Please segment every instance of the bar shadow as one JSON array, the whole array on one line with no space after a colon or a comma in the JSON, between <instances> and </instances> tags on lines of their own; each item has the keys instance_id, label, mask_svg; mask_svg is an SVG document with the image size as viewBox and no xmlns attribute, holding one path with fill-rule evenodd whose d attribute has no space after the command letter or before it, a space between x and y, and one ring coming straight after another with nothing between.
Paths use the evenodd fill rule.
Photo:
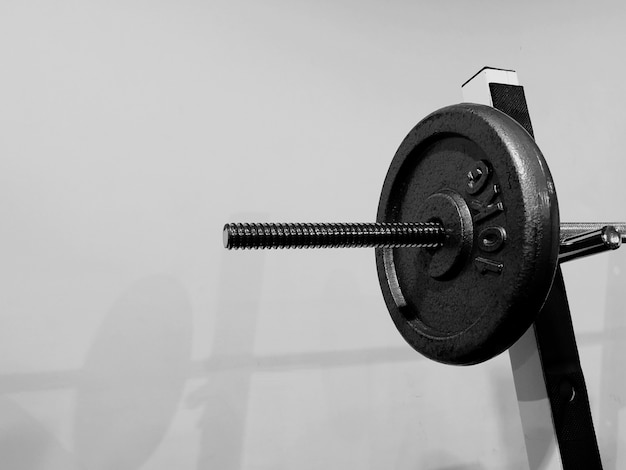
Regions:
<instances>
[{"instance_id":1,"label":"bar shadow","mask_svg":"<svg viewBox=\"0 0 626 470\"><path fill-rule=\"evenodd\" d=\"M2 459L2 468L14 470L76 470L80 468L74 455L50 432L40 423L15 402L6 397L0 397L0 417L0 455Z\"/></svg>"},{"instance_id":2,"label":"bar shadow","mask_svg":"<svg viewBox=\"0 0 626 470\"><path fill-rule=\"evenodd\" d=\"M191 307L188 295L177 280L165 276L155 276L140 280L129 287L114 304L99 329L83 367L77 377L76 403L73 433L77 459L86 469L135 470L148 460L163 438L176 412L185 383L191 349L192 329Z\"/></svg>"},{"instance_id":3,"label":"bar shadow","mask_svg":"<svg viewBox=\"0 0 626 470\"><path fill-rule=\"evenodd\" d=\"M138 468L150 457L167 431L180 400L188 371L192 325L190 304L187 293L176 280L163 276L154 276L137 282L129 287L114 304L105 317L88 352L86 362L81 369L38 373L6 374L0 377L0 395L61 389L76 389L76 401L73 427L74 451L68 450L38 422L7 397L0 399L0 413L3 417L0 427L0 451L3 467L20 470L81 468L121 470Z\"/></svg>"},{"instance_id":4,"label":"bar shadow","mask_svg":"<svg viewBox=\"0 0 626 470\"><path fill-rule=\"evenodd\" d=\"M471 463L458 463L441 465L439 462L444 461L459 460L452 454L442 450L438 450L427 454L419 465L414 468L417 470L483 470L486 468L483 465L475 462Z\"/></svg>"},{"instance_id":5,"label":"bar shadow","mask_svg":"<svg viewBox=\"0 0 626 470\"><path fill-rule=\"evenodd\" d=\"M423 360L421 356L406 345L396 348L377 348L339 351L306 352L295 354L255 355L254 348L257 327L265 258L264 252L250 252L244 257L237 253L225 254L222 258L220 297L218 303L212 351L210 357L198 364L200 373L207 381L186 397L187 407L204 409L199 424L201 431L197 469L217 468L224 470L236 470L244 467L246 425L252 378L256 372L285 372L309 369L329 369L371 364ZM277 462L273 468L281 468Z\"/></svg>"}]
</instances>

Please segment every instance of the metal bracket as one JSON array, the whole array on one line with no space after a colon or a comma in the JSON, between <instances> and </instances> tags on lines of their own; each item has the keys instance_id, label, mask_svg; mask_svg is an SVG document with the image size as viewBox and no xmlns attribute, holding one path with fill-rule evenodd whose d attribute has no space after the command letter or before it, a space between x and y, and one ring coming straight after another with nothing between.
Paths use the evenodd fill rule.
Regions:
<instances>
[{"instance_id":1,"label":"metal bracket","mask_svg":"<svg viewBox=\"0 0 626 470\"><path fill-rule=\"evenodd\" d=\"M602 466L592 419L584 377L581 366L561 269L559 267L547 299L535 323L523 337L509 350L529 463L531 470L574 469L601 470ZM533 136L533 131L523 89L519 84L516 73L510 70L485 68L463 85L464 100L493 106L514 118ZM562 261L610 248L601 233L594 233L573 241L571 255ZM559 456L550 450L559 448Z\"/></svg>"}]
</instances>

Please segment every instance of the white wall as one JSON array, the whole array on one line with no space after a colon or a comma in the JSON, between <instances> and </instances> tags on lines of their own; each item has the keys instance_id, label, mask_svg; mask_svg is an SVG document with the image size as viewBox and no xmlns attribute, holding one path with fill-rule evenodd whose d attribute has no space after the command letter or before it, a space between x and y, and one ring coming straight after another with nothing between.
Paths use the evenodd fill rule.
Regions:
<instances>
[{"instance_id":1,"label":"white wall","mask_svg":"<svg viewBox=\"0 0 626 470\"><path fill-rule=\"evenodd\" d=\"M626 7L618 2L537 2L209 1L52 2L6 0L0 4L0 362L0 462L9 469L343 469L347 468L465 470L528 468L507 354L474 368L454 368L426 361L405 344L389 319L378 287L373 251L227 252L222 247L222 225L229 221L372 221L387 165L406 132L429 111L461 100L460 84L484 65L516 69L525 87L536 135L556 180L563 221L626 219L622 184L626 161L621 144L626 96L623 84ZM605 469L626 466L625 288L626 249L565 265L566 281Z\"/></svg>"}]
</instances>

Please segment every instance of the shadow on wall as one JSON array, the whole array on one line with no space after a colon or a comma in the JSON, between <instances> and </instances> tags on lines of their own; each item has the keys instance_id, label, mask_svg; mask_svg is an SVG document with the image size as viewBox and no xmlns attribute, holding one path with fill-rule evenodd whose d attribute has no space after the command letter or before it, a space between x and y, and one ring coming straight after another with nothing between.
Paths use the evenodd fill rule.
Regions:
<instances>
[{"instance_id":1,"label":"shadow on wall","mask_svg":"<svg viewBox=\"0 0 626 470\"><path fill-rule=\"evenodd\" d=\"M538 442L544 442L543 448L538 453L536 462L528 462L524 436L519 417L520 412L515 385L511 374L503 374L494 368L493 380L494 396L493 406L499 421L500 435L500 441L493 444L501 450L506 450L507 461L510 465L506 468L511 470L516 469L523 470L541 468L541 463L547 454L554 451L550 439L538 438Z\"/></svg>"},{"instance_id":2,"label":"shadow on wall","mask_svg":"<svg viewBox=\"0 0 626 470\"><path fill-rule=\"evenodd\" d=\"M187 397L186 402L190 408L204 408L200 424L201 432L197 469L239 470L244 467L245 444L248 408L253 374L267 372L286 372L307 369L322 369L379 363L422 360L420 356L404 345L397 348L377 348L342 351L327 351L255 356L254 347L256 337L266 252L253 251L244 253L225 251L222 257L219 292L212 353L203 366L206 383ZM276 456L271 468L284 468L280 456ZM242 220L259 218L259 214L245 214L235 217Z\"/></svg>"},{"instance_id":3,"label":"shadow on wall","mask_svg":"<svg viewBox=\"0 0 626 470\"><path fill-rule=\"evenodd\" d=\"M0 377L0 394L43 391L54 389L76 389L76 405L74 427L75 452L68 450L36 420L7 398L0 399L0 454L3 468L14 470L71 470L79 468L121 470L139 468L151 455L167 431L179 403L188 368L191 345L192 319L188 296L178 282L168 277L161 276L144 279L130 286L120 297L106 316L89 351L85 366L77 371L58 371L35 374L15 374Z\"/></svg>"},{"instance_id":4,"label":"shadow on wall","mask_svg":"<svg viewBox=\"0 0 626 470\"><path fill-rule=\"evenodd\" d=\"M447 461L456 460L455 456L444 451L437 451L426 455L424 461L415 469L441 470L485 470L484 466L478 463L460 464L447 464L442 466L440 462Z\"/></svg>"},{"instance_id":5,"label":"shadow on wall","mask_svg":"<svg viewBox=\"0 0 626 470\"><path fill-rule=\"evenodd\" d=\"M212 352L211 357L218 370L212 371L209 363L208 381L202 388L194 392L186 401L189 407L205 406L200 425L202 429L198 460L198 469L212 468L226 470L242 468L242 461L248 399L250 391L250 384L254 366L253 356L265 254L261 252L241 253L232 253L224 252L222 256L220 285ZM234 357L244 359L244 363L239 368L235 365L220 367L219 363Z\"/></svg>"},{"instance_id":6,"label":"shadow on wall","mask_svg":"<svg viewBox=\"0 0 626 470\"><path fill-rule=\"evenodd\" d=\"M606 300L606 305L602 343L602 362L599 417L597 421L597 432L603 464L607 470L620 468L624 468L624 462L618 462L618 455L626 455L626 441L623 436L626 430L619 428L620 415L626 406L626 377L623 373L623 365L626 358L626 289L626 256L619 250L616 255L611 256L608 266Z\"/></svg>"},{"instance_id":7,"label":"shadow on wall","mask_svg":"<svg viewBox=\"0 0 626 470\"><path fill-rule=\"evenodd\" d=\"M186 292L176 280L163 276L146 278L134 284L120 297L106 317L97 334L80 375L76 399L76 412L74 425L75 447L78 460L84 467L93 470L105 469L120 470L139 468L151 455L165 434L177 409L186 377L191 349L192 329L191 307Z\"/></svg>"},{"instance_id":8,"label":"shadow on wall","mask_svg":"<svg viewBox=\"0 0 626 470\"><path fill-rule=\"evenodd\" d=\"M3 397L0 401L0 453L3 468L14 470L34 470L38 469L55 470L79 470L76 459L62 444L35 419L10 399Z\"/></svg>"},{"instance_id":9,"label":"shadow on wall","mask_svg":"<svg viewBox=\"0 0 626 470\"><path fill-rule=\"evenodd\" d=\"M186 404L191 408L203 408L197 469L239 470L246 467L246 439L263 440L265 436L248 436L248 404L251 398L253 376L266 372L289 372L307 369L328 369L426 360L401 341L399 348L376 348L341 351L326 351L256 356L254 348L258 326L259 309L266 256L265 252L226 253L222 255L219 292L212 354L204 363L205 383L186 398ZM356 400L349 390L341 387L344 382L325 374L327 395L322 398L329 408L330 420L336 413L335 426L327 431L334 439L316 434L309 429L302 428L300 439L304 442L300 450L289 449L267 457L259 468L291 468L288 463L293 452L306 451L300 458L309 459L303 465L308 468L325 460L324 448L316 457L316 446L309 443L311 439L321 442L333 441L337 444L327 450L330 455L342 452L342 448L360 448L354 441L366 441L379 430L366 428L375 424L370 416L354 414L355 408L346 406ZM350 282L349 272L343 272L328 281L320 306L330 300L340 313L347 302L353 304L353 296L359 295L357 285ZM475 462L464 463L456 456L442 451L425 455L424 461L417 464L405 461L402 468L421 468L433 470L483 470L484 466ZM339 346L345 331L333 322L319 326L326 345L334 343ZM363 410L367 404L367 391L363 390L357 401ZM369 461L376 461L376 452L384 453L383 446L375 446ZM407 438L407 446L413 443ZM380 459L388 460L388 454Z\"/></svg>"}]
</instances>

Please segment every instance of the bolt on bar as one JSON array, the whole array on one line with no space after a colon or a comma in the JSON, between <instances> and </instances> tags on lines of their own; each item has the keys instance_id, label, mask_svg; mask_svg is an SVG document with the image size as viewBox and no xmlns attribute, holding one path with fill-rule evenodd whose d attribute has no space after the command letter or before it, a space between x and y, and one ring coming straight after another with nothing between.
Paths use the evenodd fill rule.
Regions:
<instances>
[{"instance_id":1,"label":"bolt on bar","mask_svg":"<svg viewBox=\"0 0 626 470\"><path fill-rule=\"evenodd\" d=\"M223 234L225 248L234 249L307 248L382 247L386 248L403 247L417 247L436 248L442 246L445 239L445 232L443 227L436 223L249 223L241 224L225 224Z\"/></svg>"}]
</instances>

